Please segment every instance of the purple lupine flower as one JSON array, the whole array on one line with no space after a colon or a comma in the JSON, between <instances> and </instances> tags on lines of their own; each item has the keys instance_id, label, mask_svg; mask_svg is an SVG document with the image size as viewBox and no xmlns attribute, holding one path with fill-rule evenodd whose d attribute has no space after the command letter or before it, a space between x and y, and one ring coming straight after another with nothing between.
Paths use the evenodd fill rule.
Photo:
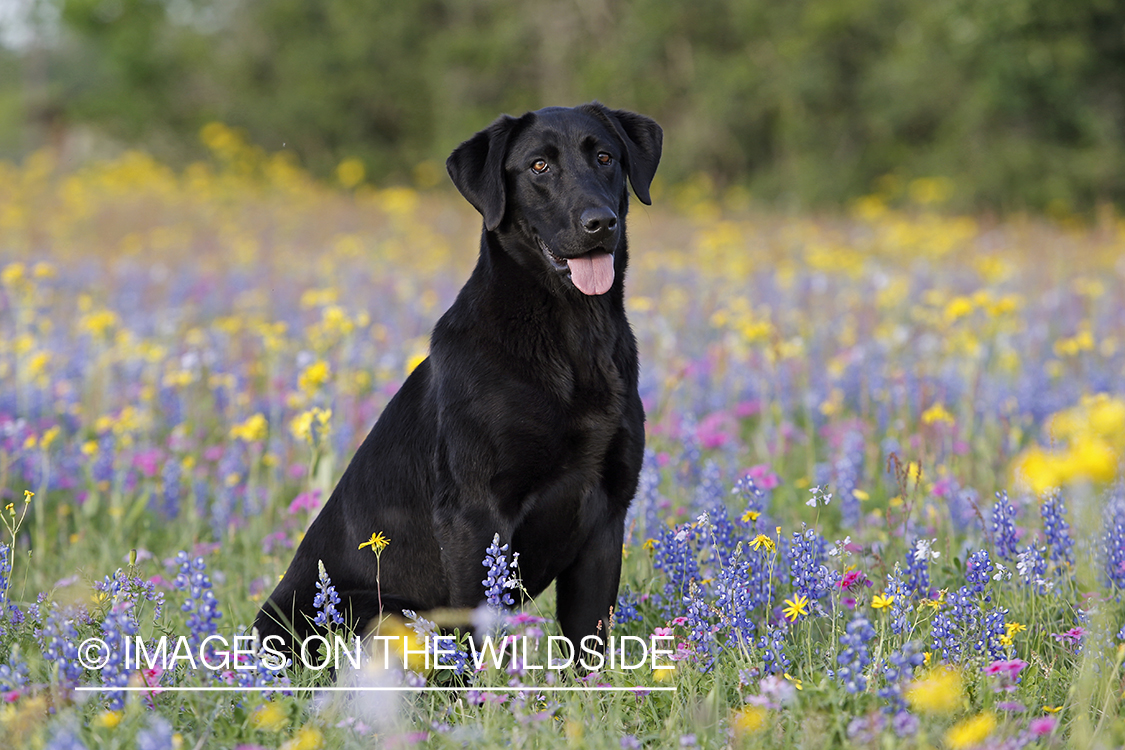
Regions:
<instances>
[{"instance_id":1,"label":"purple lupine flower","mask_svg":"<svg viewBox=\"0 0 1125 750\"><path fill-rule=\"evenodd\" d=\"M790 581L795 593L805 595L811 603L829 594L841 574L837 571L830 571L824 563L826 554L827 543L815 530L806 528L801 532L793 532L791 543L787 546L786 553L790 576Z\"/></svg>"},{"instance_id":2,"label":"purple lupine flower","mask_svg":"<svg viewBox=\"0 0 1125 750\"><path fill-rule=\"evenodd\" d=\"M997 500L992 509L991 529L997 558L1001 560L1011 560L1015 557L1018 544L1018 540L1015 525L1015 517L1016 509L1009 499L1006 491L1002 490L996 493Z\"/></svg>"},{"instance_id":3,"label":"purple lupine flower","mask_svg":"<svg viewBox=\"0 0 1125 750\"><path fill-rule=\"evenodd\" d=\"M862 512L859 499L855 495L855 491L858 487L858 482L863 473L865 456L863 435L857 430L849 430L842 439L840 454L834 464L836 494L840 497L840 505L843 525L847 528L855 528L859 523Z\"/></svg>"},{"instance_id":4,"label":"purple lupine flower","mask_svg":"<svg viewBox=\"0 0 1125 750\"><path fill-rule=\"evenodd\" d=\"M698 584L702 579L696 559L689 542L693 532L689 525L677 529L665 528L653 545L653 566L655 570L663 572L668 579L664 587L664 615L670 619L679 613L673 609L675 603L680 602L689 590L692 584Z\"/></svg>"},{"instance_id":5,"label":"purple lupine flower","mask_svg":"<svg viewBox=\"0 0 1125 750\"><path fill-rule=\"evenodd\" d=\"M115 571L113 577L105 576L103 580L94 584L94 589L106 593L111 605L123 601L131 602L134 606L130 611L135 624L139 624L137 610L141 601L146 601L154 604L153 620L160 618L164 602L164 592L158 592L154 583L143 579L138 576L130 576L120 568Z\"/></svg>"},{"instance_id":6,"label":"purple lupine flower","mask_svg":"<svg viewBox=\"0 0 1125 750\"><path fill-rule=\"evenodd\" d=\"M176 746L172 727L169 722L159 715L154 715L149 717L148 725L137 732L135 740L137 750L169 750Z\"/></svg>"},{"instance_id":7,"label":"purple lupine flower","mask_svg":"<svg viewBox=\"0 0 1125 750\"><path fill-rule=\"evenodd\" d=\"M907 575L908 589L914 597L929 598L930 594L929 562L940 556L940 552L932 549L937 540L916 539L911 545L907 557Z\"/></svg>"},{"instance_id":8,"label":"purple lupine flower","mask_svg":"<svg viewBox=\"0 0 1125 750\"><path fill-rule=\"evenodd\" d=\"M318 579L315 585L318 592L314 597L313 604L317 612L313 620L316 625L327 628L331 625L341 625L344 621L343 615L337 610L336 605L340 604L340 599L322 561L318 560Z\"/></svg>"},{"instance_id":9,"label":"purple lupine flower","mask_svg":"<svg viewBox=\"0 0 1125 750\"><path fill-rule=\"evenodd\" d=\"M788 671L791 662L784 650L786 631L782 628L767 626L767 631L759 636L757 647L764 663L764 672L772 674L783 674Z\"/></svg>"},{"instance_id":10,"label":"purple lupine flower","mask_svg":"<svg viewBox=\"0 0 1125 750\"><path fill-rule=\"evenodd\" d=\"M34 633L42 655L52 671L52 678L56 675L60 684L67 686L75 684L85 671L78 658L78 648L79 639L75 621L81 615L77 610L63 609L53 602L50 610L41 628L37 628Z\"/></svg>"},{"instance_id":11,"label":"purple lupine flower","mask_svg":"<svg viewBox=\"0 0 1125 750\"><path fill-rule=\"evenodd\" d=\"M708 671L722 648L722 644L714 637L717 627L712 625L708 617L710 613L710 606L704 597L703 592L697 584L692 584L689 590L689 594L683 598L683 603L687 606L684 612L685 626L688 630L688 637L694 646L695 653L701 662L701 671Z\"/></svg>"},{"instance_id":12,"label":"purple lupine flower","mask_svg":"<svg viewBox=\"0 0 1125 750\"><path fill-rule=\"evenodd\" d=\"M180 503L182 495L182 464L179 458L171 455L165 462L161 474L162 490L160 511L166 519L174 519L178 517L180 510Z\"/></svg>"},{"instance_id":13,"label":"purple lupine flower","mask_svg":"<svg viewBox=\"0 0 1125 750\"><path fill-rule=\"evenodd\" d=\"M907 587L898 564L896 563L893 572L887 576L886 594L892 596L892 600L890 612L891 616L891 628L893 633L897 635L902 633L907 627L907 614L912 607L912 602L909 596Z\"/></svg>"},{"instance_id":14,"label":"purple lupine flower","mask_svg":"<svg viewBox=\"0 0 1125 750\"><path fill-rule=\"evenodd\" d=\"M908 708L903 697L903 687L913 679L915 669L924 663L924 656L917 641L906 642L901 650L893 652L887 659L884 665L883 674L886 683L876 694L888 702L883 708L884 713L897 715Z\"/></svg>"},{"instance_id":15,"label":"purple lupine flower","mask_svg":"<svg viewBox=\"0 0 1125 750\"><path fill-rule=\"evenodd\" d=\"M628 587L623 587L614 610L614 622L617 624L626 624L632 622L640 622L642 618L638 610L638 603L637 596L630 591Z\"/></svg>"},{"instance_id":16,"label":"purple lupine flower","mask_svg":"<svg viewBox=\"0 0 1125 750\"><path fill-rule=\"evenodd\" d=\"M213 593L210 578L206 573L206 563L202 557L196 557L193 561L185 551L181 551L174 560L179 566L179 572L173 584L178 590L188 592L189 597L181 606L182 611L188 613L187 624L189 631L189 643L196 652L205 638L214 633L215 624L222 616L218 603Z\"/></svg>"},{"instance_id":17,"label":"purple lupine flower","mask_svg":"<svg viewBox=\"0 0 1125 750\"><path fill-rule=\"evenodd\" d=\"M1070 527L1066 520L1067 507L1061 495L1054 493L1041 504L1040 510L1050 558L1057 566L1070 568L1074 565L1073 550L1073 540L1069 533Z\"/></svg>"},{"instance_id":18,"label":"purple lupine flower","mask_svg":"<svg viewBox=\"0 0 1125 750\"><path fill-rule=\"evenodd\" d=\"M733 638L740 645L749 646L752 642L754 629L753 612L757 604L755 596L757 589L750 581L752 566L758 563L757 556L752 560L745 559L739 546L734 557L720 572L714 585L715 597L713 607L719 614L722 624L728 628L728 638Z\"/></svg>"},{"instance_id":19,"label":"purple lupine flower","mask_svg":"<svg viewBox=\"0 0 1125 750\"><path fill-rule=\"evenodd\" d=\"M509 566L506 554L509 548L509 544L499 545L499 534L495 534L483 560L482 565L488 569L487 576L482 582L489 607L497 610L514 606L514 601L507 589L511 588L509 577Z\"/></svg>"},{"instance_id":20,"label":"purple lupine flower","mask_svg":"<svg viewBox=\"0 0 1125 750\"><path fill-rule=\"evenodd\" d=\"M845 634L841 636L840 643L846 647L836 656L839 668L836 672L836 678L843 682L846 691L853 694L863 692L867 685L864 670L872 662L867 644L875 637L876 632L867 619L861 616L856 616L847 624Z\"/></svg>"},{"instance_id":21,"label":"purple lupine flower","mask_svg":"<svg viewBox=\"0 0 1125 750\"><path fill-rule=\"evenodd\" d=\"M29 667L20 657L17 646L13 646L9 654L7 663L0 663L0 693L7 693L20 690L28 684Z\"/></svg>"},{"instance_id":22,"label":"purple lupine flower","mask_svg":"<svg viewBox=\"0 0 1125 750\"><path fill-rule=\"evenodd\" d=\"M114 687L126 687L133 672L125 667L126 641L137 633L136 617L131 612L134 603L129 600L123 600L114 603L107 614L102 626L103 639L107 647L108 658L104 666L100 669L99 674L103 685ZM110 709L119 710L124 707L125 691L107 691Z\"/></svg>"},{"instance_id":23,"label":"purple lupine flower","mask_svg":"<svg viewBox=\"0 0 1125 750\"><path fill-rule=\"evenodd\" d=\"M974 593L982 594L990 579L994 568L987 551L982 549L970 555L965 564L965 576ZM985 601L990 601L990 597L986 594Z\"/></svg>"}]
</instances>

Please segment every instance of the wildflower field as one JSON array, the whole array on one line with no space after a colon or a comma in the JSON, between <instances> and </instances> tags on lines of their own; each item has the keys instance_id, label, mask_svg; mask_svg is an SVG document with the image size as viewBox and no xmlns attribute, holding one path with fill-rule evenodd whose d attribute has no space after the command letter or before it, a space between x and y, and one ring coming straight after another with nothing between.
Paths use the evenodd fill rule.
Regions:
<instances>
[{"instance_id":1,"label":"wildflower field","mask_svg":"<svg viewBox=\"0 0 1125 750\"><path fill-rule=\"evenodd\" d=\"M647 411L647 458L627 526L621 594L609 635L670 636L671 654L661 667L550 671L514 655L478 668L462 649L458 669L428 669L414 654L375 675L296 667L274 672L257 656L222 650L247 628L351 455L403 379L426 356L428 333L475 263L480 218L442 183L441 165L419 165L416 188L370 189L358 162L341 163L336 186L317 183L284 157L255 149L220 124L202 132L212 159L177 172L137 152L70 170L43 153L0 169L0 637L0 745L16 748L241 748L480 747L1119 747L1125 740L1121 711L1125 649L1125 488L1125 224L1106 210L1092 224L952 217L938 211L948 184L921 179L862 200L846 218L753 213L735 193L719 197L702 182L654 190L654 207L632 205L627 302L641 351L641 392ZM523 602L510 549L480 550L493 629L507 635L557 634L551 593ZM139 668L120 657L123 642L182 635L221 668ZM437 627L419 613L385 625L419 637ZM109 644L108 659L93 668L79 647L91 637ZM336 624L330 570L323 570L322 620ZM371 550L392 565L397 543L372 530ZM336 684L419 688L405 691L310 691Z\"/></svg>"}]
</instances>

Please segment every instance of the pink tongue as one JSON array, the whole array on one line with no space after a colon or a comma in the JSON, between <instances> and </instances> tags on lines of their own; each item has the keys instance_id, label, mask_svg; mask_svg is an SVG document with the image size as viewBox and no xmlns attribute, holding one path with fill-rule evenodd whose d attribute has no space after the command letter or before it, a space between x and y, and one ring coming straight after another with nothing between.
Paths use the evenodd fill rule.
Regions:
<instances>
[{"instance_id":1,"label":"pink tongue","mask_svg":"<svg viewBox=\"0 0 1125 750\"><path fill-rule=\"evenodd\" d=\"M586 295L600 295L609 291L614 279L613 255L603 251L595 251L577 258L567 259L572 281L577 288Z\"/></svg>"}]
</instances>

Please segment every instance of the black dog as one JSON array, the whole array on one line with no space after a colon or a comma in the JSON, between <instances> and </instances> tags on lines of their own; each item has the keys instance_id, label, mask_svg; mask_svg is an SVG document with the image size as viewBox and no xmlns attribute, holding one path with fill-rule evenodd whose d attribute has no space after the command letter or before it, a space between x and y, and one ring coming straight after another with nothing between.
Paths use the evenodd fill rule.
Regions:
<instances>
[{"instance_id":1,"label":"black dog","mask_svg":"<svg viewBox=\"0 0 1125 750\"><path fill-rule=\"evenodd\" d=\"M652 119L629 112L610 110L595 102L575 108L547 108L515 118L504 116L459 146L448 159L447 169L459 191L484 217L480 256L473 273L432 333L430 356L415 369L385 409L301 543L285 575L254 623L261 637L311 634L318 560L322 560L358 633L381 612L476 606L485 599L483 557L495 533L519 553L519 576L533 596L557 581L557 614L563 633L575 644L604 630L618 591L625 515L636 488L645 443L636 346L624 309L623 279L627 263L625 221L628 205L627 178L640 201L650 204L649 187L661 155L662 130ZM391 540L381 558L380 596L377 592L375 555L358 546L379 531Z\"/></svg>"}]
</instances>

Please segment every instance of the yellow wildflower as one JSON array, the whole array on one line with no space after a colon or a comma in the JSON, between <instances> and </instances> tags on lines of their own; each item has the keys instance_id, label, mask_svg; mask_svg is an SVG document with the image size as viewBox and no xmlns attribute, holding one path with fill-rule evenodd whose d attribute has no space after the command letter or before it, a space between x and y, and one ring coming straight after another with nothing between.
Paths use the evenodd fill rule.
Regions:
<instances>
[{"instance_id":1,"label":"yellow wildflower","mask_svg":"<svg viewBox=\"0 0 1125 750\"><path fill-rule=\"evenodd\" d=\"M757 550L764 547L768 552L773 552L776 548L774 541L769 537L763 534L759 534L749 543Z\"/></svg>"},{"instance_id":2,"label":"yellow wildflower","mask_svg":"<svg viewBox=\"0 0 1125 750\"><path fill-rule=\"evenodd\" d=\"M271 701L260 706L251 714L250 723L257 729L269 732L278 732L290 725L288 712L283 709L280 701Z\"/></svg>"},{"instance_id":3,"label":"yellow wildflower","mask_svg":"<svg viewBox=\"0 0 1125 750\"><path fill-rule=\"evenodd\" d=\"M370 539L360 544L358 548L361 550L366 547L371 547L373 551L376 555L380 554L389 544L390 540L380 531L372 534Z\"/></svg>"},{"instance_id":4,"label":"yellow wildflower","mask_svg":"<svg viewBox=\"0 0 1125 750\"><path fill-rule=\"evenodd\" d=\"M298 381L299 388L305 393L310 395L314 393L329 379L331 372L329 364L322 360L318 361L306 367L299 376Z\"/></svg>"},{"instance_id":5,"label":"yellow wildflower","mask_svg":"<svg viewBox=\"0 0 1125 750\"><path fill-rule=\"evenodd\" d=\"M782 611L784 616L791 621L795 621L800 616L807 615L808 612L807 607L809 603L808 597L798 594L791 600L787 598L784 602L785 606Z\"/></svg>"},{"instance_id":6,"label":"yellow wildflower","mask_svg":"<svg viewBox=\"0 0 1125 750\"><path fill-rule=\"evenodd\" d=\"M734 713L731 724L736 737L740 737L757 733L768 727L769 710L760 706L749 706Z\"/></svg>"},{"instance_id":7,"label":"yellow wildflower","mask_svg":"<svg viewBox=\"0 0 1125 750\"><path fill-rule=\"evenodd\" d=\"M945 735L946 744L955 750L960 750L978 745L990 735L996 726L996 720L993 714L986 712L956 724Z\"/></svg>"},{"instance_id":8,"label":"yellow wildflower","mask_svg":"<svg viewBox=\"0 0 1125 750\"><path fill-rule=\"evenodd\" d=\"M951 424L955 421L953 415L947 411L943 405L939 403L932 406L923 412L921 416L922 422L927 425L938 423L944 423Z\"/></svg>"},{"instance_id":9,"label":"yellow wildflower","mask_svg":"<svg viewBox=\"0 0 1125 750\"><path fill-rule=\"evenodd\" d=\"M268 423L264 415L260 413L256 413L242 422L233 426L230 432L231 439L240 439L247 443L263 441L267 437Z\"/></svg>"},{"instance_id":10,"label":"yellow wildflower","mask_svg":"<svg viewBox=\"0 0 1125 750\"><path fill-rule=\"evenodd\" d=\"M107 710L98 715L95 719L95 724L104 728L112 729L120 724L123 714L121 711L113 711Z\"/></svg>"},{"instance_id":11,"label":"yellow wildflower","mask_svg":"<svg viewBox=\"0 0 1125 750\"><path fill-rule=\"evenodd\" d=\"M916 711L929 714L945 714L953 712L962 704L962 680L959 672L950 668L938 668L922 679L912 683L905 693L906 700Z\"/></svg>"},{"instance_id":12,"label":"yellow wildflower","mask_svg":"<svg viewBox=\"0 0 1125 750\"><path fill-rule=\"evenodd\" d=\"M280 750L317 750L325 745L322 733L317 728L307 725L301 727L293 738L287 741L280 746Z\"/></svg>"},{"instance_id":13,"label":"yellow wildflower","mask_svg":"<svg viewBox=\"0 0 1125 750\"><path fill-rule=\"evenodd\" d=\"M893 595L881 595L875 595L872 600L871 605L874 609L880 609L889 608L892 604L894 599Z\"/></svg>"},{"instance_id":14,"label":"yellow wildflower","mask_svg":"<svg viewBox=\"0 0 1125 750\"><path fill-rule=\"evenodd\" d=\"M752 510L747 510L741 517L741 521L744 523L750 523L756 521L761 514L760 512Z\"/></svg>"}]
</instances>

